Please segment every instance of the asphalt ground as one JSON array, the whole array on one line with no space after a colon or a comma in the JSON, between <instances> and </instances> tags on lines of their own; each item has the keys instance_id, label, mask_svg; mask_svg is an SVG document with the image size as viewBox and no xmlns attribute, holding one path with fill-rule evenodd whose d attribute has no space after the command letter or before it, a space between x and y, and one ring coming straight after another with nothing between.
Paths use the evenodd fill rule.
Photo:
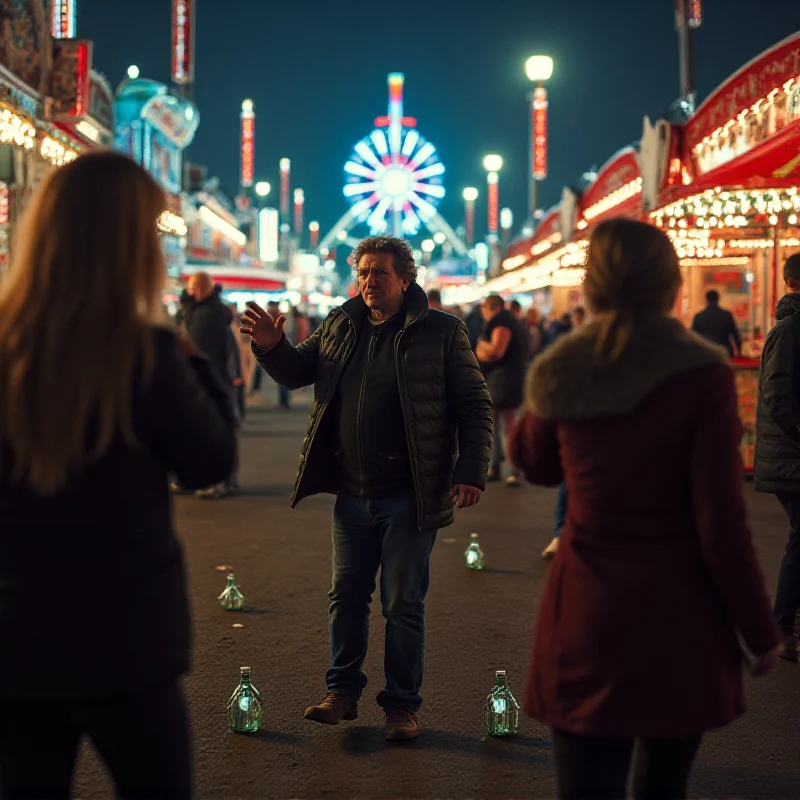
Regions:
<instances>
[{"instance_id":1,"label":"asphalt ground","mask_svg":"<svg viewBox=\"0 0 800 800\"><path fill-rule=\"evenodd\" d=\"M376 599L366 669L370 678L357 721L329 727L303 721L303 709L324 696L324 673L328 666L327 593L330 583L330 497L309 498L292 511L289 502L310 398L300 392L291 411L276 410L274 386L268 385L260 405L252 407L241 440L241 495L216 502L178 496L175 503L177 526L185 545L195 629L194 669L185 684L192 717L199 798L548 798L556 795L548 732L542 725L523 717L518 738L498 740L485 737L482 708L497 669L506 669L511 689L521 698L536 607L548 566L539 557L551 534L555 492L527 486L515 489L492 484L476 508L459 512L454 526L440 531L432 559L432 581L427 603L426 667L419 740L393 745L383 740L382 713L373 700L382 683L383 623ZM692 781L692 797L739 798L800 798L800 667L782 662L768 678L748 682L749 713L735 725L706 737ZM757 545L770 586L774 585L785 538L785 521L776 500L756 494L748 484L747 497ZM243 665L250 666L264 701L263 731L251 736L232 734L226 727L226 705ZM75 797L90 799L114 795L104 768L86 743L75 775ZM248 606L240 613L224 612L216 601L231 566ZM463 552L473 531L479 533L487 568L478 574L464 568Z\"/></svg>"}]
</instances>

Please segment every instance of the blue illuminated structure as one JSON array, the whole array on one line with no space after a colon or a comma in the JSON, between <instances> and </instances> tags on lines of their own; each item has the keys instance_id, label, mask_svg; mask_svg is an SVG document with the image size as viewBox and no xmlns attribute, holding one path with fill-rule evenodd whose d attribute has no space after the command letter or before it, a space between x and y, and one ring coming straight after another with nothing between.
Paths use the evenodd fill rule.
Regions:
<instances>
[{"instance_id":1,"label":"blue illuminated structure","mask_svg":"<svg viewBox=\"0 0 800 800\"><path fill-rule=\"evenodd\" d=\"M347 242L348 231L363 223L367 224L372 235L391 235L397 237L413 237L424 227L433 232L442 231L459 254L466 254L465 246L438 213L437 207L446 192L443 183L445 168L440 161L435 146L419 135L416 119L403 115L404 74L392 72L388 77L389 98L388 115L375 119L375 129L357 144L344 167L345 177L344 194L350 204L350 209L319 243L322 250L330 247L335 240Z\"/></svg>"}]
</instances>

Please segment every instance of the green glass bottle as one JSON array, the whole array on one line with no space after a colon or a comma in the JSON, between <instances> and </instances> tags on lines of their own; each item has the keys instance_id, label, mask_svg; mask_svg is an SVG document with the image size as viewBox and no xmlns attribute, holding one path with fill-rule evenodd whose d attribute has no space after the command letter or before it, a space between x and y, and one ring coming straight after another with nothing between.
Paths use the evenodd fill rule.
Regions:
<instances>
[{"instance_id":1,"label":"green glass bottle","mask_svg":"<svg viewBox=\"0 0 800 800\"><path fill-rule=\"evenodd\" d=\"M465 563L467 568L474 570L482 570L484 567L484 555L480 547L477 533L472 533L470 539L470 543L465 552Z\"/></svg>"},{"instance_id":2,"label":"green glass bottle","mask_svg":"<svg viewBox=\"0 0 800 800\"><path fill-rule=\"evenodd\" d=\"M506 674L504 670L497 670L496 675L496 682L491 694L487 697L485 709L486 713L486 725L488 735L500 737L517 735L519 730L519 705L511 693L506 683Z\"/></svg>"},{"instance_id":3,"label":"green glass bottle","mask_svg":"<svg viewBox=\"0 0 800 800\"><path fill-rule=\"evenodd\" d=\"M240 682L230 699L227 708L229 728L233 731L243 733L253 733L258 731L260 727L262 714L262 702L259 692L251 682L251 671L249 667L240 667L241 675Z\"/></svg>"},{"instance_id":4,"label":"green glass bottle","mask_svg":"<svg viewBox=\"0 0 800 800\"><path fill-rule=\"evenodd\" d=\"M244 607L244 597L235 584L235 576L231 573L227 578L227 587L218 598L222 608L231 611L242 610Z\"/></svg>"}]
</instances>

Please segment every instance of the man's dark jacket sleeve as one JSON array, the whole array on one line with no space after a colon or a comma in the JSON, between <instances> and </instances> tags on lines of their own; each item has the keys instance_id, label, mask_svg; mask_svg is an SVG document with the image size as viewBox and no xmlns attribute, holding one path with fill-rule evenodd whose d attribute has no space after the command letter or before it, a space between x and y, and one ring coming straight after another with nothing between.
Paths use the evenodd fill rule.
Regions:
<instances>
[{"instance_id":1,"label":"man's dark jacket sleeve","mask_svg":"<svg viewBox=\"0 0 800 800\"><path fill-rule=\"evenodd\" d=\"M491 399L478 363L470 345L465 327L460 323L455 330L446 367L447 399L450 416L457 423L459 452L453 478L453 484L465 484L485 489L486 479L491 453L493 429L493 423Z\"/></svg>"},{"instance_id":2,"label":"man's dark jacket sleeve","mask_svg":"<svg viewBox=\"0 0 800 800\"><path fill-rule=\"evenodd\" d=\"M772 346L765 350L762 363L761 396L769 417L786 432L795 431L800 423L800 412L796 395L796 362L798 355L796 333L786 326L775 332Z\"/></svg>"},{"instance_id":3,"label":"man's dark jacket sleeve","mask_svg":"<svg viewBox=\"0 0 800 800\"><path fill-rule=\"evenodd\" d=\"M280 385L293 390L314 384L316 376L322 330L321 326L306 340L297 347L292 347L284 335L279 343L270 350L264 350L253 342L252 350L260 366Z\"/></svg>"}]
</instances>

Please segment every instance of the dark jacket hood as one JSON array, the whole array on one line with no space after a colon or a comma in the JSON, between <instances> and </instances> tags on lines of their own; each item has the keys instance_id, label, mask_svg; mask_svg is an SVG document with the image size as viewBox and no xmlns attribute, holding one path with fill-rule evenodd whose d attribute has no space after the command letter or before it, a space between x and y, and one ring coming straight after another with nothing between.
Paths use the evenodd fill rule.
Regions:
<instances>
[{"instance_id":1,"label":"dark jacket hood","mask_svg":"<svg viewBox=\"0 0 800 800\"><path fill-rule=\"evenodd\" d=\"M786 294L777 304L775 316L778 321L795 314L800 314L800 295L796 294Z\"/></svg>"}]
</instances>

